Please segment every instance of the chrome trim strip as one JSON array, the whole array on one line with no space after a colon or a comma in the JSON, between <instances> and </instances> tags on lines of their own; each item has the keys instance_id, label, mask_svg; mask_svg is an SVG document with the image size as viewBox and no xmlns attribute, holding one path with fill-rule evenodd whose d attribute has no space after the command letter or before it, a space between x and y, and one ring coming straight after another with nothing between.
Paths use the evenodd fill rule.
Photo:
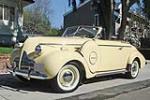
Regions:
<instances>
[{"instance_id":1,"label":"chrome trim strip","mask_svg":"<svg viewBox=\"0 0 150 100\"><path fill-rule=\"evenodd\" d=\"M38 45L77 45L81 46L83 44L67 44L55 43L41 43Z\"/></svg>"},{"instance_id":2,"label":"chrome trim strip","mask_svg":"<svg viewBox=\"0 0 150 100\"><path fill-rule=\"evenodd\" d=\"M119 70L106 71L95 73L97 74L96 77L103 76L116 74L128 72L127 71L126 69L117 69Z\"/></svg>"},{"instance_id":3,"label":"chrome trim strip","mask_svg":"<svg viewBox=\"0 0 150 100\"><path fill-rule=\"evenodd\" d=\"M131 48L133 46L127 46L115 45L99 45L97 46L101 46L114 47L126 47Z\"/></svg>"},{"instance_id":4,"label":"chrome trim strip","mask_svg":"<svg viewBox=\"0 0 150 100\"><path fill-rule=\"evenodd\" d=\"M121 69L110 70L102 71L98 71L95 73L102 73L113 72L125 70L127 69L123 68Z\"/></svg>"}]
</instances>

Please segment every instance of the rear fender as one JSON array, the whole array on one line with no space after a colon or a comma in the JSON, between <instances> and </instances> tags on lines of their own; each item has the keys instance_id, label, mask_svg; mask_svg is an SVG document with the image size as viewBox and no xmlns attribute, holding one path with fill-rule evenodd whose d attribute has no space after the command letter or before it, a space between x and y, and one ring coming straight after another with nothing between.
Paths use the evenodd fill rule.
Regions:
<instances>
[{"instance_id":1,"label":"rear fender","mask_svg":"<svg viewBox=\"0 0 150 100\"><path fill-rule=\"evenodd\" d=\"M140 68L141 68L145 66L145 59L143 55L139 52L135 52L131 54L128 60L128 64L132 64L132 63L137 57L139 59L140 63Z\"/></svg>"}]
</instances>

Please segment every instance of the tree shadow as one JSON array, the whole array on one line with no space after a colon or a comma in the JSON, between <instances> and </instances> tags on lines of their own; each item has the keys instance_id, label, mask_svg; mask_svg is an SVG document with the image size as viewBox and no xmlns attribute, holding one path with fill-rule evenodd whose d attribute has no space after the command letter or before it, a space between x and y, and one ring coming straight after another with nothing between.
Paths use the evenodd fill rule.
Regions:
<instances>
[{"instance_id":1,"label":"tree shadow","mask_svg":"<svg viewBox=\"0 0 150 100\"><path fill-rule=\"evenodd\" d=\"M11 91L18 92L25 94L27 94L29 92L34 92L34 91L49 93L59 93L54 91L53 91L52 87L50 85L50 80L33 80L25 82L20 81L18 78L16 78L9 74L5 75L0 75L0 88L2 88L2 89ZM120 79L125 78L123 79L127 78L122 74L115 74L117 75L112 75L97 77L90 79L87 80L83 82L84 83L80 85L88 84L96 82L106 81L116 79Z\"/></svg>"},{"instance_id":2,"label":"tree shadow","mask_svg":"<svg viewBox=\"0 0 150 100\"><path fill-rule=\"evenodd\" d=\"M51 89L50 84L49 86L50 81L46 80L48 81L34 80L23 82L18 79L19 78L13 77L14 76L7 74L9 75L0 75L0 88L7 90L18 92L25 91L29 91L33 92L35 91L49 93L54 93ZM28 92L23 92L26 93Z\"/></svg>"}]
</instances>

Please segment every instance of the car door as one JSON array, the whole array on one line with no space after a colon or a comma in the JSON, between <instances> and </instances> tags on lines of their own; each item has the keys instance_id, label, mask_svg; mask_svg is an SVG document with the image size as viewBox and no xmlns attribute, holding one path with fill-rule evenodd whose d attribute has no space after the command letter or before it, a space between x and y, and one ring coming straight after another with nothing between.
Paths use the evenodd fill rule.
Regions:
<instances>
[{"instance_id":1,"label":"car door","mask_svg":"<svg viewBox=\"0 0 150 100\"><path fill-rule=\"evenodd\" d=\"M119 44L116 43L118 42L103 40L98 40L97 38L96 43L98 47L98 51L100 55L101 60L99 61L101 61L99 66L98 71L109 71L122 69L124 65L123 65L125 62L125 57L123 56L124 52L124 46L122 46Z\"/></svg>"}]
</instances>

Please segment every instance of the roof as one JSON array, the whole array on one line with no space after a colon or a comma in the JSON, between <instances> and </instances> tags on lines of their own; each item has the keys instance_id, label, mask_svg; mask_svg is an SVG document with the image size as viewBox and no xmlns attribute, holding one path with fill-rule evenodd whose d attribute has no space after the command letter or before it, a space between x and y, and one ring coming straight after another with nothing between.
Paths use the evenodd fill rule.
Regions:
<instances>
[{"instance_id":1,"label":"roof","mask_svg":"<svg viewBox=\"0 0 150 100\"><path fill-rule=\"evenodd\" d=\"M84 2L77 7L77 9L78 9L90 2L92 0L85 0L85 2ZM65 16L73 12L72 8L71 10L67 11L64 15Z\"/></svg>"},{"instance_id":2,"label":"roof","mask_svg":"<svg viewBox=\"0 0 150 100\"><path fill-rule=\"evenodd\" d=\"M36 1L32 0L23 0L29 2L30 3L34 3Z\"/></svg>"}]
</instances>

